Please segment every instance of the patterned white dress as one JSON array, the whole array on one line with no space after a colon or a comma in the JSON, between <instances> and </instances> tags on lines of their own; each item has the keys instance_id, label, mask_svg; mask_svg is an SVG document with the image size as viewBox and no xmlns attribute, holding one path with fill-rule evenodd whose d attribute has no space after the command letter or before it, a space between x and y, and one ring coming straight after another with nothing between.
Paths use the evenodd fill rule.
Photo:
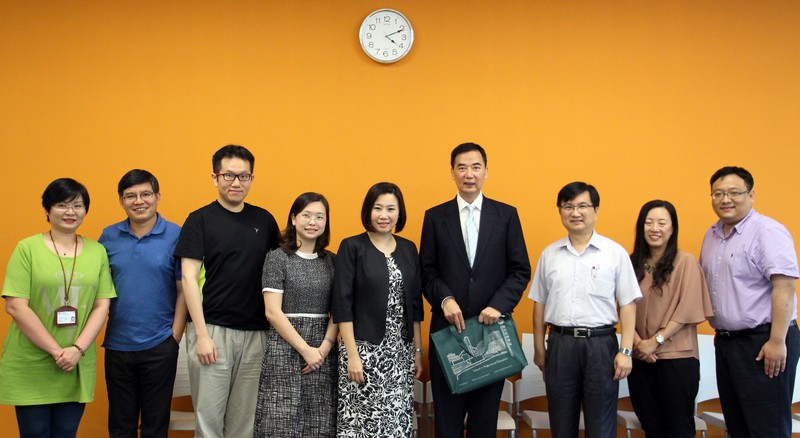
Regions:
<instances>
[{"instance_id":1,"label":"patterned white dress","mask_svg":"<svg viewBox=\"0 0 800 438\"><path fill-rule=\"evenodd\" d=\"M355 340L364 370L365 384L358 384L349 380L347 370L347 354L343 342L340 347L339 366L338 437L408 437L412 435L414 363L414 351L413 342L406 340L407 331L405 319L405 296L402 275L393 258L386 259L389 270L389 291L385 331L382 341L377 345L366 341Z\"/></svg>"}]
</instances>

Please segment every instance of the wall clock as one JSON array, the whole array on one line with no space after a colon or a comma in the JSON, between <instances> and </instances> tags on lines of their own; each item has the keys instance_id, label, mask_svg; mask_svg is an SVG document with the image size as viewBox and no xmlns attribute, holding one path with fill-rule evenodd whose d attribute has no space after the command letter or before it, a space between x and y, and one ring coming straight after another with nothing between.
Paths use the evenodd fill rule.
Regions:
<instances>
[{"instance_id":1,"label":"wall clock","mask_svg":"<svg viewBox=\"0 0 800 438\"><path fill-rule=\"evenodd\" d=\"M391 9L380 9L371 13L364 19L359 32L360 43L365 53L372 59L381 63L391 63L399 61L410 51L414 38L413 29L408 19L398 11Z\"/></svg>"}]
</instances>

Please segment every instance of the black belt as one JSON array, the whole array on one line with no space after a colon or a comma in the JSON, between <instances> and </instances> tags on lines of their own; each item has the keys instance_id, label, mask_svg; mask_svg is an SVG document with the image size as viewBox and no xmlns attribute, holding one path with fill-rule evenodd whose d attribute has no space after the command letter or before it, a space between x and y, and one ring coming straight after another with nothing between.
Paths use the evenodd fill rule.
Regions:
<instances>
[{"instance_id":1,"label":"black belt","mask_svg":"<svg viewBox=\"0 0 800 438\"><path fill-rule=\"evenodd\" d=\"M767 333L771 331L771 323L767 323L751 328L736 331L720 330L714 330L718 335L724 337L737 337L744 336ZM792 320L789 324L790 327L798 325L797 324L796 320Z\"/></svg>"},{"instance_id":2,"label":"black belt","mask_svg":"<svg viewBox=\"0 0 800 438\"><path fill-rule=\"evenodd\" d=\"M616 333L616 330L614 326L603 326L591 328L589 327L565 327L549 324L551 334L554 332L564 335L568 335L577 338L586 338L604 336L612 335Z\"/></svg>"}]
</instances>

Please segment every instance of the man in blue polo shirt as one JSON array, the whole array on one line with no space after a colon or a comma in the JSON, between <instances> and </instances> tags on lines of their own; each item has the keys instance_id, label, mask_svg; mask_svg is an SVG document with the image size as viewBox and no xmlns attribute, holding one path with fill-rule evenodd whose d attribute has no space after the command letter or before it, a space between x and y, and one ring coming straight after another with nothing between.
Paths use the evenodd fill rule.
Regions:
<instances>
[{"instance_id":1,"label":"man in blue polo shirt","mask_svg":"<svg viewBox=\"0 0 800 438\"><path fill-rule=\"evenodd\" d=\"M185 325L187 312L182 293L180 263L172 256L180 231L179 226L164 219L156 212L160 197L158 180L147 170L134 169L124 175L118 183L119 202L129 218L104 229L99 241L107 250L114 283L117 290L117 299L112 301L105 337L105 369L109 406L108 428L110 437L136 437L141 416L141 437L167 437L170 409L179 345Z\"/></svg>"}]
</instances>

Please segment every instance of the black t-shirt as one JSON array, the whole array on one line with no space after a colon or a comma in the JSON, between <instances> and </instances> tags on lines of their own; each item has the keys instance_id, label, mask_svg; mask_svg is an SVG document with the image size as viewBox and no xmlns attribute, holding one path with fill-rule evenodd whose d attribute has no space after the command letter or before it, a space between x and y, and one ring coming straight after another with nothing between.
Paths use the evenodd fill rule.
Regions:
<instances>
[{"instance_id":1,"label":"black t-shirt","mask_svg":"<svg viewBox=\"0 0 800 438\"><path fill-rule=\"evenodd\" d=\"M240 330L264 330L269 327L265 316L261 282L261 275L266 254L279 246L280 231L274 217L264 209L245 203L242 212L232 212L224 208L217 200L191 213L184 223L174 253L175 257L194 259L203 261L204 274L200 276L204 316L207 323Z\"/></svg>"}]
</instances>

